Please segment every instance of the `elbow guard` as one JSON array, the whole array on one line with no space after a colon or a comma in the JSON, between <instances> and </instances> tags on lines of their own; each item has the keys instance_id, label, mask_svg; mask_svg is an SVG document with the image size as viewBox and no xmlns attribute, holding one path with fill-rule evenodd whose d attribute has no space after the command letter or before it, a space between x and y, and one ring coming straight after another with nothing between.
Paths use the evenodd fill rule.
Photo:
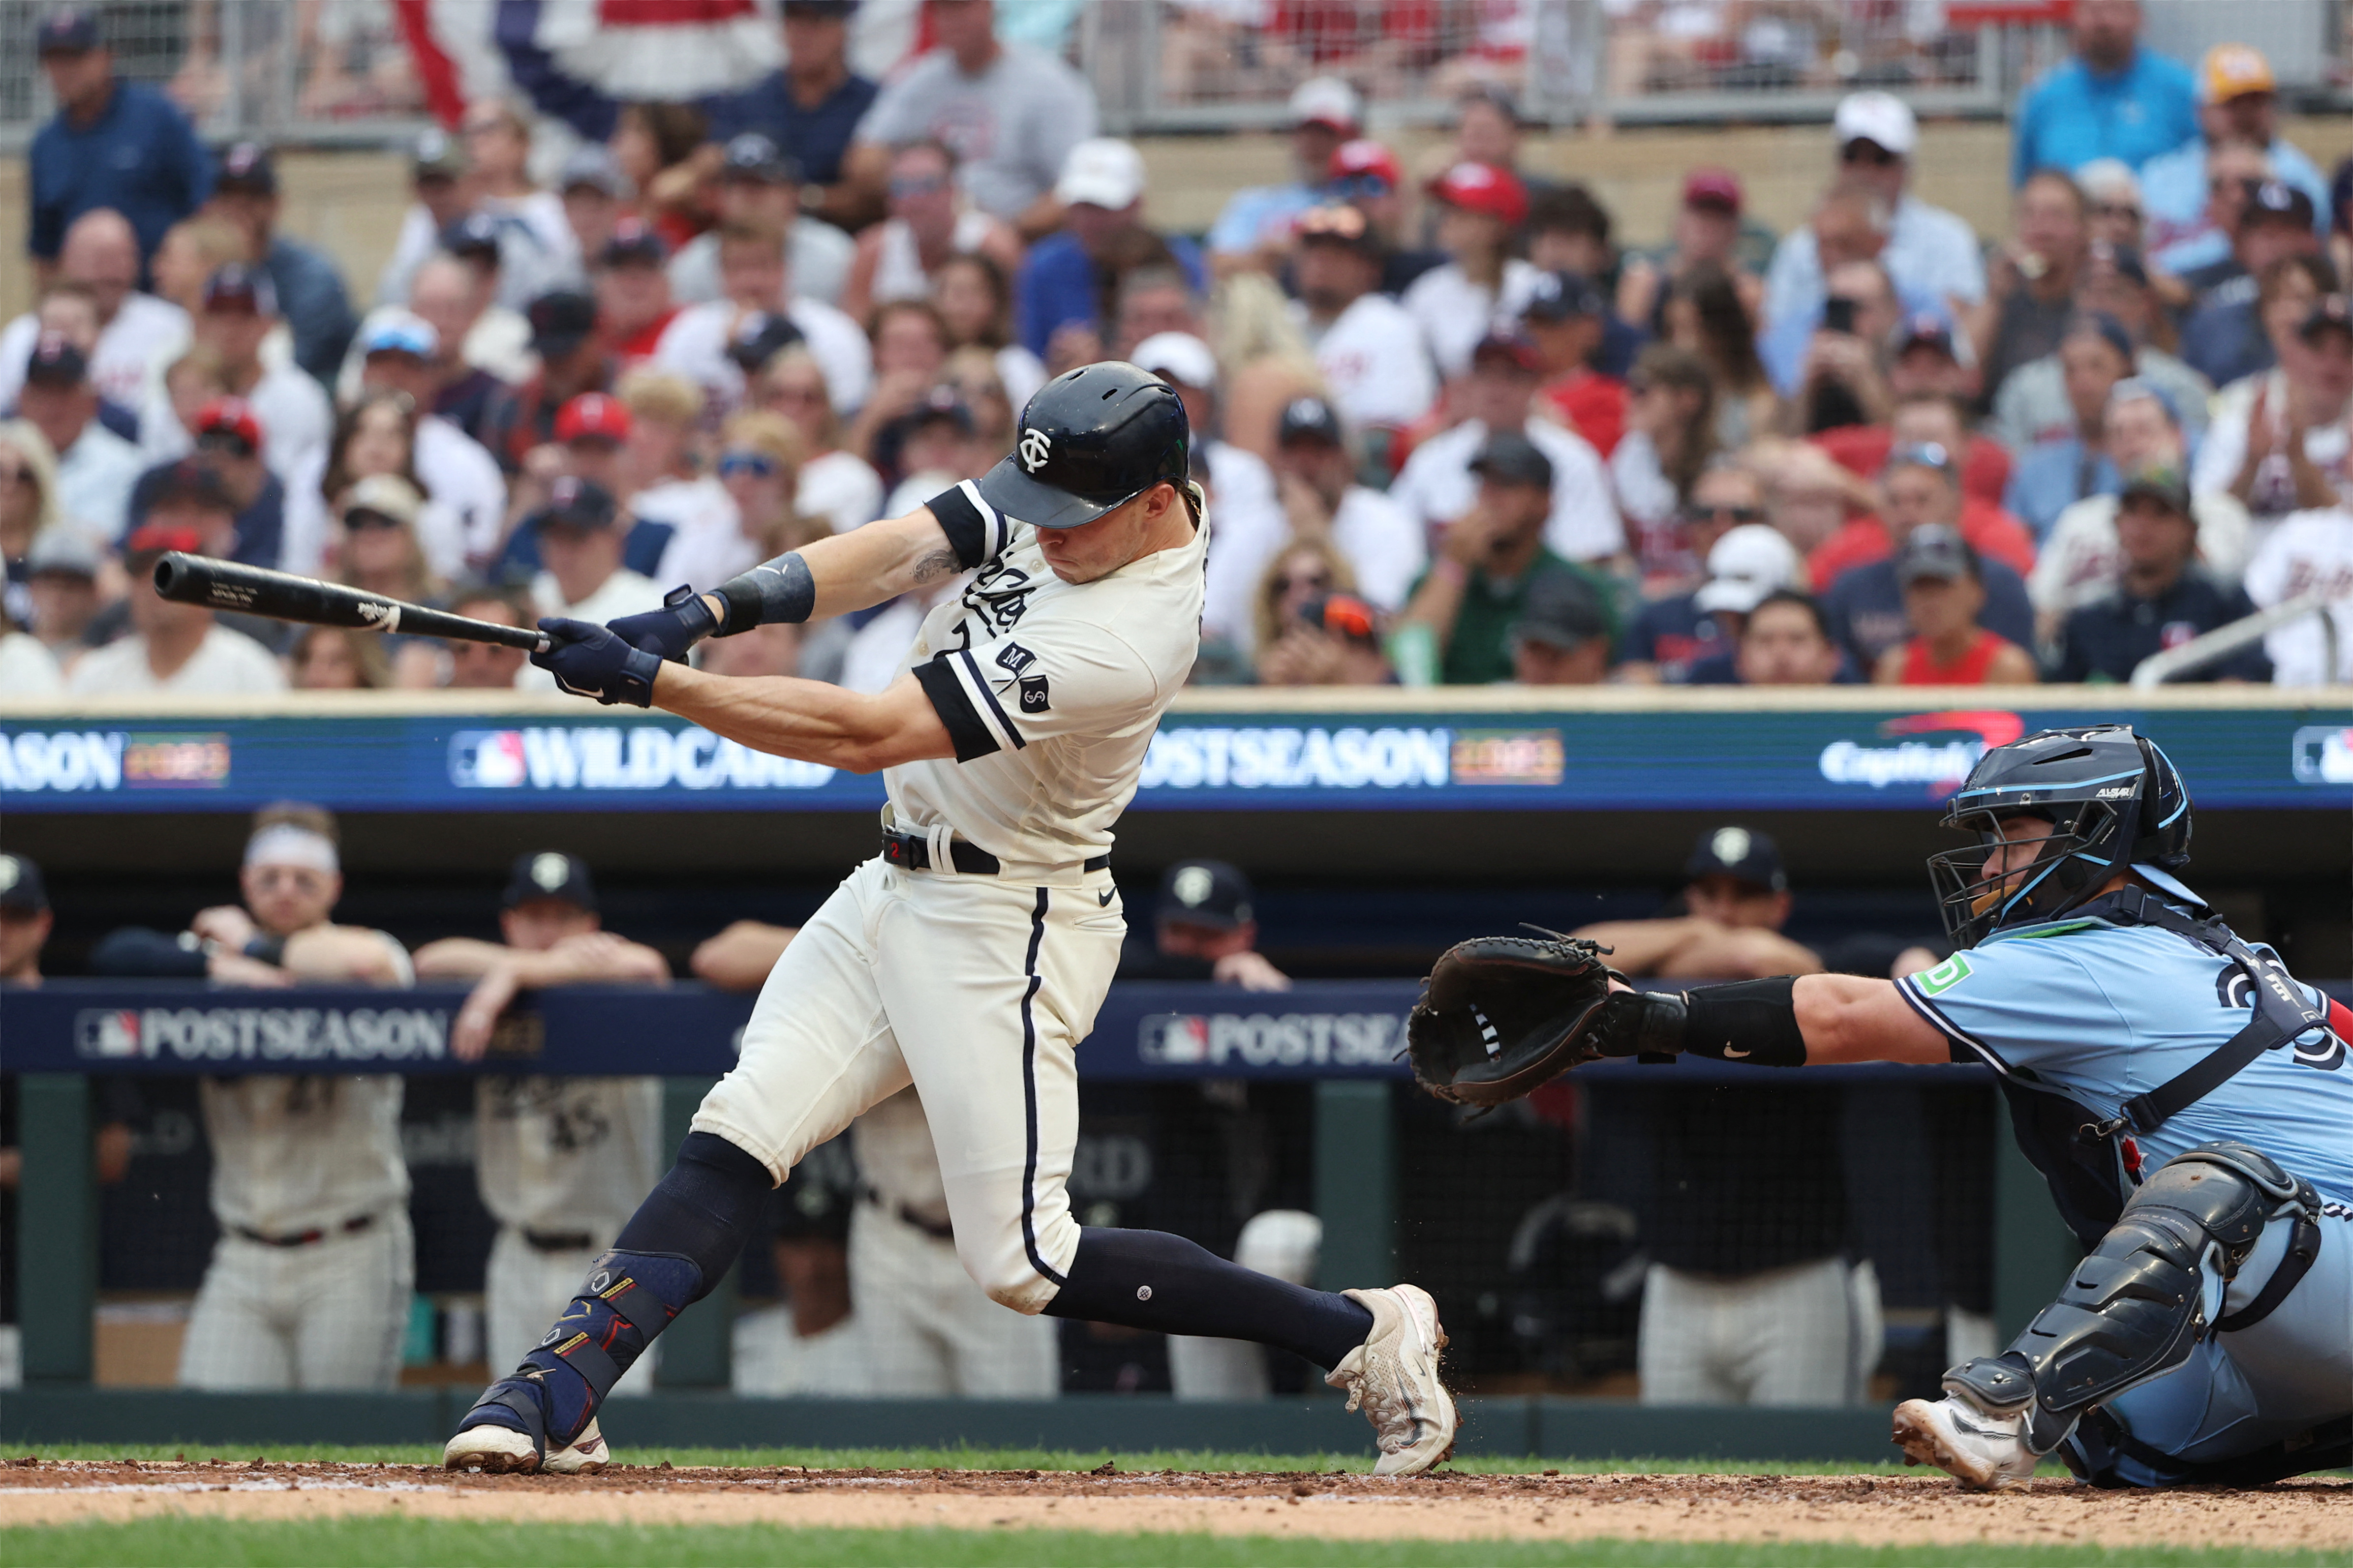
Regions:
<instances>
[{"instance_id":1,"label":"elbow guard","mask_svg":"<svg viewBox=\"0 0 2353 1568\"><path fill-rule=\"evenodd\" d=\"M1796 1067L1805 1065L1808 1053L1794 1009L1794 976L1778 977L1697 988L1685 994L1686 1016L1683 1049L1690 1055L1768 1066Z\"/></svg>"},{"instance_id":2,"label":"elbow guard","mask_svg":"<svg viewBox=\"0 0 2353 1568\"><path fill-rule=\"evenodd\" d=\"M715 634L723 637L735 635L765 624L806 622L814 611L815 591L814 579L803 556L792 551L738 575L714 590L727 607L727 614Z\"/></svg>"}]
</instances>

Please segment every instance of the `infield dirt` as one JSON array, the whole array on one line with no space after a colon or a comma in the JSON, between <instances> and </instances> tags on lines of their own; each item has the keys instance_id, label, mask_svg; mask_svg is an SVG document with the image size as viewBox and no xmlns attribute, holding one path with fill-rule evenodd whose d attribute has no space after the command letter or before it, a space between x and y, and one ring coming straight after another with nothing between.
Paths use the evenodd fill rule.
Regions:
<instances>
[{"instance_id":1,"label":"infield dirt","mask_svg":"<svg viewBox=\"0 0 2353 1568\"><path fill-rule=\"evenodd\" d=\"M2353 1483L2324 1477L2242 1491L2103 1492L2053 1479L1989 1496L1966 1494L1942 1476L1447 1475L1386 1480L1360 1475L1121 1472L617 1468L596 1478L491 1477L404 1466L140 1462L59 1463L26 1459L0 1462L0 1526L131 1521L174 1511L203 1517L276 1521L373 1514L543 1523L755 1524L814 1528L998 1527L1383 1539L1847 1540L1869 1545L1970 1543L2225 1546L2303 1551L2353 1549Z\"/></svg>"}]
</instances>

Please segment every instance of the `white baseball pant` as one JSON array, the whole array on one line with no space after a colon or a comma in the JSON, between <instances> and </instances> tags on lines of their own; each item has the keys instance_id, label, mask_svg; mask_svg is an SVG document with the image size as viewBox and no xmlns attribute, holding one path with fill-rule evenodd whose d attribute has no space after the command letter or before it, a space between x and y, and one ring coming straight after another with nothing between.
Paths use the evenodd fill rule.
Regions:
<instances>
[{"instance_id":1,"label":"white baseball pant","mask_svg":"<svg viewBox=\"0 0 2353 1568\"><path fill-rule=\"evenodd\" d=\"M604 1246L580 1249L543 1250L532 1247L517 1227L501 1226L495 1238L485 1268L485 1331L488 1360L495 1376L502 1376L530 1352L580 1291ZM625 1397L652 1394L660 1345L657 1340L615 1385L607 1397ZM615 1222L591 1229L607 1237L617 1236L621 1224Z\"/></svg>"},{"instance_id":2,"label":"white baseball pant","mask_svg":"<svg viewBox=\"0 0 2353 1568\"><path fill-rule=\"evenodd\" d=\"M1715 1279L1652 1265L1646 1278L1638 1347L1642 1404L1652 1405L1839 1405L1860 1403L1881 1352L1880 1293L1871 1267L1830 1258L1735 1279Z\"/></svg>"},{"instance_id":3,"label":"white baseball pant","mask_svg":"<svg viewBox=\"0 0 2353 1568\"><path fill-rule=\"evenodd\" d=\"M861 1111L913 1081L930 1122L962 1267L992 1300L1028 1314L1040 1311L1058 1292L1080 1238L1066 1191L1079 1119L1074 1047L1089 1033L1115 969L1124 927L1110 873L1071 871L1069 884L1050 888L950 872L901 870L875 858L857 868L787 947L764 987L744 1033L739 1064L707 1095L691 1125L752 1152L780 1183L803 1154L840 1132Z\"/></svg>"},{"instance_id":4,"label":"white baseball pant","mask_svg":"<svg viewBox=\"0 0 2353 1568\"><path fill-rule=\"evenodd\" d=\"M366 1229L299 1247L278 1247L228 1233L217 1244L193 1309L180 1362L179 1381L183 1386L218 1391L255 1390L387 1389L396 1385L413 1290L413 1239L406 1212L394 1209L379 1215Z\"/></svg>"},{"instance_id":5,"label":"white baseball pant","mask_svg":"<svg viewBox=\"0 0 2353 1568\"><path fill-rule=\"evenodd\" d=\"M954 1245L871 1203L860 1203L852 1215L849 1242L849 1274L856 1320L862 1327L872 1392L878 1395L1053 1398L1060 1391L1059 1334L1055 1321L1010 1310L984 1296L962 1268Z\"/></svg>"}]
</instances>

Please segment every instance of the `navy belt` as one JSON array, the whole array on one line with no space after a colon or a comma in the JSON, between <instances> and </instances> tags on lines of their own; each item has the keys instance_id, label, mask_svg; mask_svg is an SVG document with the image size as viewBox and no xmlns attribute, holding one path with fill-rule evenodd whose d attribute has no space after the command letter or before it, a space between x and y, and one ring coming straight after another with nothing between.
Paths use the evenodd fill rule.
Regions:
<instances>
[{"instance_id":1,"label":"navy belt","mask_svg":"<svg viewBox=\"0 0 2353 1568\"><path fill-rule=\"evenodd\" d=\"M273 1236L242 1226L229 1227L234 1234L246 1240L278 1248L293 1248L315 1244L334 1236L353 1234L366 1230L375 1223L375 1215L359 1215L343 1222L340 1226L324 1229L312 1229L288 1235Z\"/></svg>"},{"instance_id":2,"label":"navy belt","mask_svg":"<svg viewBox=\"0 0 2353 1568\"><path fill-rule=\"evenodd\" d=\"M533 1249L543 1252L581 1251L594 1249L596 1245L596 1237L586 1231L555 1233L540 1231L526 1226L518 1228L522 1238Z\"/></svg>"},{"instance_id":3,"label":"navy belt","mask_svg":"<svg viewBox=\"0 0 2353 1568\"><path fill-rule=\"evenodd\" d=\"M928 837L890 827L882 828L881 858L890 865L913 870L929 870L934 868ZM951 839L950 853L955 871L964 875L994 876L1001 874L1003 865L996 856L963 839ZM1082 868L1087 873L1107 868L1111 859L1108 854L1087 858Z\"/></svg>"}]
</instances>

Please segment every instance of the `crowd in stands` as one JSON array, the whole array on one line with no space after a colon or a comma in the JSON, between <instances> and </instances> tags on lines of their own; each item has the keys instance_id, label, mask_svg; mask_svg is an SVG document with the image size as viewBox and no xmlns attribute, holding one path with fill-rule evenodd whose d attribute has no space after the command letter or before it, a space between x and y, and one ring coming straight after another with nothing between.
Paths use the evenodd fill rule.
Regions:
<instances>
[{"instance_id":1,"label":"crowd in stands","mask_svg":"<svg viewBox=\"0 0 2353 1568\"><path fill-rule=\"evenodd\" d=\"M378 277L355 280L281 226L279 169L264 144L206 150L166 99L120 77L89 13L57 12L37 37L59 109L29 155L35 309L0 331L0 509L9 689L83 693L539 684L502 651L251 620L160 601L148 578L161 552L196 551L340 580L494 619L628 615L817 537L908 510L1010 452L1022 404L1049 376L1106 355L1134 359L1184 395L1212 509L1200 682L1324 684L1952 684L2125 679L2149 656L2316 589L2337 599L2337 637L2309 616L2190 677L2306 685L2353 677L2353 313L2337 268L2353 256L2353 163L2330 180L2279 133L2272 67L2251 47L2218 46L2191 69L2143 45L2129 0L2075 5L2073 56L2021 104L2008 231L1982 237L1915 187L1921 128L1901 98L1858 90L1838 105L1810 216L1784 236L1761 229L1731 171L1690 170L1666 245L1633 252L1591 190L1524 168L1518 112L1492 85L1465 92L1449 153L1425 181L1366 130L1356 88L1312 75L1291 95L1290 179L1238 191L1198 241L1159 222L1138 148L1099 134L1090 85L1054 55L1009 37L988 0L933 0L933 47L879 84L850 69L844 4L786 4L791 68L726 111L639 102L537 184L529 106L491 98L413 147L409 207ZM715 667L879 686L894 678L925 605L908 602L707 647Z\"/></svg>"}]
</instances>

